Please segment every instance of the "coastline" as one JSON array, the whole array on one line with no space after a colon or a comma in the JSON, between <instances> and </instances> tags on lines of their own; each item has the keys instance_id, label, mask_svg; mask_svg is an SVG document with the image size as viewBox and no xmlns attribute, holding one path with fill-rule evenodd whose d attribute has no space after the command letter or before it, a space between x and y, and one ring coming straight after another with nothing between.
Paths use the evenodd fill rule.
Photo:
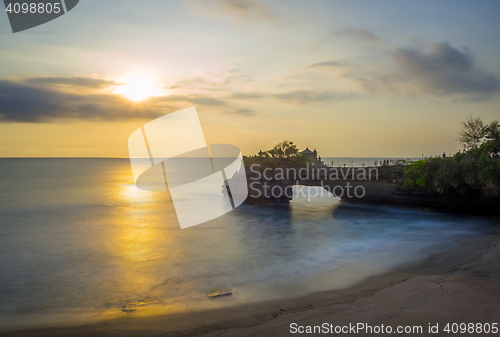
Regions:
<instances>
[{"instance_id":1,"label":"coastline","mask_svg":"<svg viewBox=\"0 0 500 337\"><path fill-rule=\"evenodd\" d=\"M363 282L343 290L334 290L310 294L302 297L268 301L233 307L171 315L143 316L133 314L88 325L69 327L40 328L2 333L0 336L190 336L196 335L215 336L239 336L256 335L290 336L290 323L297 322L304 326L320 325L325 322L336 325L363 323L374 325L420 325L427 329L428 324L440 323L441 329L447 323L493 323L500 315L500 236L493 234L478 238L457 240L458 247L432 255L417 267L407 266L391 272L371 277Z\"/></svg>"}]
</instances>

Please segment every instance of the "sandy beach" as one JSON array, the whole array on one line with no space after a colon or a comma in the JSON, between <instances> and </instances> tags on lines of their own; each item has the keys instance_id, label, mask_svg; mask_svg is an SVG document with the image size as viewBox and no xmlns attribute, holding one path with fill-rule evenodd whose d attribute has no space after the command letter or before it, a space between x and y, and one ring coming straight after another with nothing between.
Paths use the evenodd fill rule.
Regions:
<instances>
[{"instance_id":1,"label":"sandy beach","mask_svg":"<svg viewBox=\"0 0 500 337\"><path fill-rule=\"evenodd\" d=\"M120 318L83 326L34 329L7 333L0 336L215 336L287 336L318 327L332 329L322 331L336 336L344 333L335 333L335 328L340 329L362 323L374 327L422 327L423 332L407 334L442 336L449 334L443 330L448 323L500 323L500 238L493 233L479 239L461 240L454 249L433 255L416 268L408 268L373 277L349 289L310 294L300 298L264 302L236 307L177 315L145 317L131 313ZM438 332L428 332L429 326L435 327L438 323ZM356 335L370 335L364 327ZM475 332L461 335L495 335ZM392 335L406 335L392 330Z\"/></svg>"}]
</instances>

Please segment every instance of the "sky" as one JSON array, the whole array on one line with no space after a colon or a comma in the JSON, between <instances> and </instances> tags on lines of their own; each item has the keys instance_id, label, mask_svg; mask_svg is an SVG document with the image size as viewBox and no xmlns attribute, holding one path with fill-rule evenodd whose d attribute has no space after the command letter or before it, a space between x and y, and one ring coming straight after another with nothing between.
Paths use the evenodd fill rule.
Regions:
<instances>
[{"instance_id":1,"label":"sky","mask_svg":"<svg viewBox=\"0 0 500 337\"><path fill-rule=\"evenodd\" d=\"M40 26L13 34L6 13L0 11L0 157L128 157L128 137L145 123L169 113L192 106L196 106L207 144L223 143L237 145L246 156L268 149L284 140L294 141L300 149L316 148L322 157L416 157L458 152L460 145L456 138L462 122L469 116L480 117L487 123L500 118L500 4L497 0L397 1L298 1L192 0L180 1L82 0L71 12Z\"/></svg>"}]
</instances>

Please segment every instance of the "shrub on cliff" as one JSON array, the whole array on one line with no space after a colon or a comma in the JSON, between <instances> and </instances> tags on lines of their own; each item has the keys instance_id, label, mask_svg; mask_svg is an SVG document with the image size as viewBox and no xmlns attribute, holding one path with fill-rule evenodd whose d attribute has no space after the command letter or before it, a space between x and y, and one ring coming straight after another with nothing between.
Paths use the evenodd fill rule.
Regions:
<instances>
[{"instance_id":1,"label":"shrub on cliff","mask_svg":"<svg viewBox=\"0 0 500 337\"><path fill-rule=\"evenodd\" d=\"M403 186L411 190L424 189L428 187L430 180L431 175L429 169L427 165L430 160L421 160L413 162L407 163L403 171L404 173L404 182Z\"/></svg>"},{"instance_id":2,"label":"shrub on cliff","mask_svg":"<svg viewBox=\"0 0 500 337\"><path fill-rule=\"evenodd\" d=\"M462 123L462 129L459 133L458 139L467 151L459 152L452 158L436 158L407 163L404 172L404 187L410 190L419 190L436 191L440 193L457 192L463 195L474 189L479 190L482 194L496 197L500 195L500 124L496 121L486 124L479 118L469 117L467 121Z\"/></svg>"},{"instance_id":3,"label":"shrub on cliff","mask_svg":"<svg viewBox=\"0 0 500 337\"><path fill-rule=\"evenodd\" d=\"M410 190L424 190L442 193L457 192L463 195L474 189L478 190L483 194L493 196L500 196L500 160L482 152L478 149L477 151L472 151L465 153L458 153L452 158L436 158L409 163L404 170L404 181L403 186Z\"/></svg>"}]
</instances>

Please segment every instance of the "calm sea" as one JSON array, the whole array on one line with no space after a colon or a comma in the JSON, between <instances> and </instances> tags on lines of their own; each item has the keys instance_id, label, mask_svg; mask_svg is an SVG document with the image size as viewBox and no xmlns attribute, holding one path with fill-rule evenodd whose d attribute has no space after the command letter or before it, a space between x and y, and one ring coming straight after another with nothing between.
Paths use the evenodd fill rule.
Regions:
<instances>
[{"instance_id":1,"label":"calm sea","mask_svg":"<svg viewBox=\"0 0 500 337\"><path fill-rule=\"evenodd\" d=\"M0 159L0 326L5 329L53 324L73 324L128 314L121 311L125 305L137 306L137 312L168 313L228 306L276 298L294 297L317 291L347 287L372 275L386 272L404 264L415 263L437 251L453 247L455 238L485 235L491 225L488 219L378 207L340 205L335 198L295 198L289 206L278 207L241 205L236 210L204 224L181 230L168 193L144 191L135 188L128 159ZM233 296L207 300L207 293L216 288L232 288Z\"/></svg>"}]
</instances>

